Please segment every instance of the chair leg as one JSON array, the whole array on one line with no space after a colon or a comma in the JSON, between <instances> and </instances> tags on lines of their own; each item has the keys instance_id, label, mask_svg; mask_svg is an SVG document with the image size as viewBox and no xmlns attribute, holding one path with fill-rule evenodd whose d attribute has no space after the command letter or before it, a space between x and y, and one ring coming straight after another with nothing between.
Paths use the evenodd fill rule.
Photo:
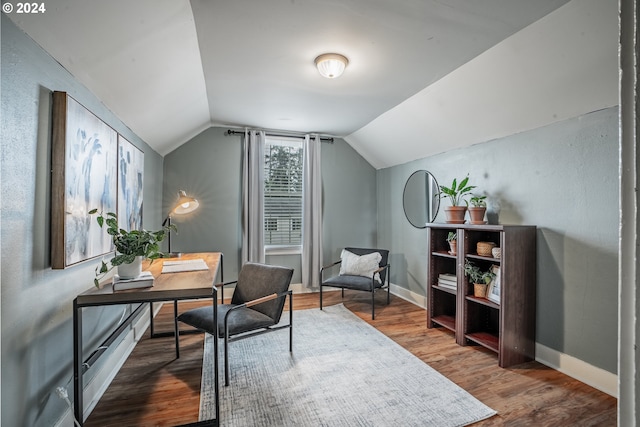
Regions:
<instances>
[{"instance_id":1,"label":"chair leg","mask_svg":"<svg viewBox=\"0 0 640 427\"><path fill-rule=\"evenodd\" d=\"M228 349L228 329L225 324L224 348L224 353L225 375L225 386L229 386L229 370Z\"/></svg>"},{"instance_id":2,"label":"chair leg","mask_svg":"<svg viewBox=\"0 0 640 427\"><path fill-rule=\"evenodd\" d=\"M341 288L341 298L344 299L344 288Z\"/></svg>"},{"instance_id":3,"label":"chair leg","mask_svg":"<svg viewBox=\"0 0 640 427\"><path fill-rule=\"evenodd\" d=\"M372 320L375 320L375 290L371 292L372 299L371 304L372 302Z\"/></svg>"},{"instance_id":4,"label":"chair leg","mask_svg":"<svg viewBox=\"0 0 640 427\"><path fill-rule=\"evenodd\" d=\"M292 352L293 350L292 344L293 338L293 307L292 294L290 294L289 297L289 336L290 340L289 351Z\"/></svg>"},{"instance_id":5,"label":"chair leg","mask_svg":"<svg viewBox=\"0 0 640 427\"><path fill-rule=\"evenodd\" d=\"M322 289L323 287L321 283L320 285L320 310L322 310L323 306L323 298Z\"/></svg>"}]
</instances>

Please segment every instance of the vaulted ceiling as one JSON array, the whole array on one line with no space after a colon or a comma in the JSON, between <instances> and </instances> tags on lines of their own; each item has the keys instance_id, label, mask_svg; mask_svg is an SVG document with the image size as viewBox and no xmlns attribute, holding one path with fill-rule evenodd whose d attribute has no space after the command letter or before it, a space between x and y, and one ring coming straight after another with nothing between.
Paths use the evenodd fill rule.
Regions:
<instances>
[{"instance_id":1,"label":"vaulted ceiling","mask_svg":"<svg viewBox=\"0 0 640 427\"><path fill-rule=\"evenodd\" d=\"M564 0L123 0L48 0L46 14L13 15L9 17L77 78L139 136L163 156L210 126L218 125L320 133L343 137L378 169L499 136L515 131L487 123L487 113L514 114L511 84L520 88L518 99L526 103L530 93L539 93L540 75L568 74L564 80L575 80L574 67L596 67L576 91L606 79L595 103L616 104L610 92L617 83L617 8L604 7L616 1ZM347 56L350 62L342 78L323 79L313 65L316 55L333 51ZM547 104L539 112L554 121L574 111L552 111ZM591 52L578 53L574 39L589 44ZM563 20L581 22L573 31L564 27ZM533 126L537 123L514 123L516 131ZM584 109L595 108L592 101L578 100ZM532 48L545 58L529 58ZM553 79L551 85L566 84Z\"/></svg>"}]
</instances>

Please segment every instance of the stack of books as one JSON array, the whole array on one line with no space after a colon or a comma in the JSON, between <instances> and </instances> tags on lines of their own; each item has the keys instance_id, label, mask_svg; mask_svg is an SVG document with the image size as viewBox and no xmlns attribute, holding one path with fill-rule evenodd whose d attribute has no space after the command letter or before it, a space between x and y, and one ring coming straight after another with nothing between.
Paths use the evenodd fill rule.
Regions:
<instances>
[{"instance_id":1,"label":"stack of books","mask_svg":"<svg viewBox=\"0 0 640 427\"><path fill-rule=\"evenodd\" d=\"M122 279L116 274L113 278L113 290L117 291L129 289L141 288L152 287L154 284L154 278L150 271L143 271L140 276L132 279Z\"/></svg>"},{"instance_id":2,"label":"stack of books","mask_svg":"<svg viewBox=\"0 0 640 427\"><path fill-rule=\"evenodd\" d=\"M454 290L458 289L457 288L457 277L453 274L443 273L438 275L438 286Z\"/></svg>"}]
</instances>

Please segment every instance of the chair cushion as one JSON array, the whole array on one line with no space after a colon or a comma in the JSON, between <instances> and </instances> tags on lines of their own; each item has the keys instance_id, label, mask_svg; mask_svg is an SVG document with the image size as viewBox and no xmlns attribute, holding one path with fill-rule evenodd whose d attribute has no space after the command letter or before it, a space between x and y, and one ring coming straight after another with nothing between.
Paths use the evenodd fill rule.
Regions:
<instances>
[{"instance_id":1,"label":"chair cushion","mask_svg":"<svg viewBox=\"0 0 640 427\"><path fill-rule=\"evenodd\" d=\"M367 278L363 276L351 275L342 275L333 277L323 282L321 286L329 286L350 289L354 290L371 291L371 277ZM382 283L376 280L373 287L378 288L382 287Z\"/></svg>"},{"instance_id":2,"label":"chair cushion","mask_svg":"<svg viewBox=\"0 0 640 427\"><path fill-rule=\"evenodd\" d=\"M275 323L271 318L255 310L245 307L235 310L230 314L229 321L229 332L230 336L235 335L249 331L274 325ZM211 334L215 335L213 323L213 310L211 306L206 306L190 310L183 313L178 316L178 320ZM224 318L227 312L236 305L226 304L218 305L219 338L224 338Z\"/></svg>"},{"instance_id":3,"label":"chair cushion","mask_svg":"<svg viewBox=\"0 0 640 427\"><path fill-rule=\"evenodd\" d=\"M358 255L343 248L341 255L341 260L340 275L364 276L370 279L373 275L374 271L378 269L382 256L378 251L363 255ZM375 279L380 282L380 277L378 273L376 273Z\"/></svg>"},{"instance_id":4,"label":"chair cushion","mask_svg":"<svg viewBox=\"0 0 640 427\"><path fill-rule=\"evenodd\" d=\"M209 305L190 310L180 314L177 318L181 322L185 323L205 332L215 335L215 328L213 322L213 307Z\"/></svg>"},{"instance_id":5,"label":"chair cushion","mask_svg":"<svg viewBox=\"0 0 640 427\"><path fill-rule=\"evenodd\" d=\"M244 307L235 310L230 314L228 323L229 329L229 335L231 336L258 329L264 328L275 325L277 322L270 317L258 311L251 308ZM220 339L224 337L224 319L227 313L235 305L229 304L224 304L219 306L218 316L219 334Z\"/></svg>"}]
</instances>

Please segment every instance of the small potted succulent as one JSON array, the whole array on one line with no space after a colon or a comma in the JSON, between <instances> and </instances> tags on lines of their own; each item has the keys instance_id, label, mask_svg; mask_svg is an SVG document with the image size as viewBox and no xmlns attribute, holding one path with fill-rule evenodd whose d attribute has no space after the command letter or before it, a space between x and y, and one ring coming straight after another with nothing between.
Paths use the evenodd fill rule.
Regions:
<instances>
[{"instance_id":1,"label":"small potted succulent","mask_svg":"<svg viewBox=\"0 0 640 427\"><path fill-rule=\"evenodd\" d=\"M487 196L485 195L480 196L476 195L472 195L470 199L470 204L472 204L468 208L470 219L471 224L485 224L486 222L484 219L486 211L486 200Z\"/></svg>"},{"instance_id":2,"label":"small potted succulent","mask_svg":"<svg viewBox=\"0 0 640 427\"><path fill-rule=\"evenodd\" d=\"M110 271L116 266L118 269L118 274L121 279L130 279L138 277L141 274L143 258L154 260L165 256L160 250L159 243L164 239L169 230L177 231L176 225L164 226L160 231L136 230L127 231L118 227L118 221L117 214L110 212L104 215L101 211L96 218L98 223L101 228L106 224L107 228L107 232L112 238L116 251L115 255L110 260L110 268L103 259L100 266L96 268L96 277L94 280L95 287L99 287L99 282ZM93 209L88 213L92 215L98 213L98 209Z\"/></svg>"},{"instance_id":3,"label":"small potted succulent","mask_svg":"<svg viewBox=\"0 0 640 427\"><path fill-rule=\"evenodd\" d=\"M458 183L457 179L454 178L450 187L440 185L440 198L448 197L452 205L444 208L447 219L446 220L447 223L461 224L465 222L464 218L467 210L468 203L463 197L477 187L468 185L469 177L467 176ZM461 205L463 201L465 205Z\"/></svg>"},{"instance_id":4,"label":"small potted succulent","mask_svg":"<svg viewBox=\"0 0 640 427\"><path fill-rule=\"evenodd\" d=\"M469 278L471 282L474 286L474 296L483 298L486 297L487 289L489 284L493 279L496 275L490 269L487 271L483 271L477 266L468 260L465 260L464 271L464 275Z\"/></svg>"},{"instance_id":5,"label":"small potted succulent","mask_svg":"<svg viewBox=\"0 0 640 427\"><path fill-rule=\"evenodd\" d=\"M457 251L457 232L451 231L448 234L447 239L446 239L449 244L450 248L449 254L454 255L456 255Z\"/></svg>"}]
</instances>

